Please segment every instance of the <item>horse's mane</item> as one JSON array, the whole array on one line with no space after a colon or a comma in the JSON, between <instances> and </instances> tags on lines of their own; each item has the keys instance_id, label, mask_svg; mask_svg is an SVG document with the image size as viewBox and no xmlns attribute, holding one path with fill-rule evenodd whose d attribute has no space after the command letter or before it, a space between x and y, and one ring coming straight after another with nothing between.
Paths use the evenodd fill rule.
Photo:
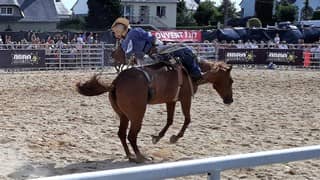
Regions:
<instances>
[{"instance_id":1,"label":"horse's mane","mask_svg":"<svg viewBox=\"0 0 320 180\"><path fill-rule=\"evenodd\" d=\"M200 67L203 72L212 71L216 72L221 71L219 70L225 71L229 70L231 68L230 65L229 65L222 61L212 61L204 60L200 60L199 63Z\"/></svg>"}]
</instances>

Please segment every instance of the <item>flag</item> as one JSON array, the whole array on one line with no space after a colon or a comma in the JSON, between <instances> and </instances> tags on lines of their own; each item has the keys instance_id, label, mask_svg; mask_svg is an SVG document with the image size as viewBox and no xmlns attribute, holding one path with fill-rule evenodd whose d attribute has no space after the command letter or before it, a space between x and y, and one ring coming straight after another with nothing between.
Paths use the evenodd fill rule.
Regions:
<instances>
[{"instance_id":1,"label":"flag","mask_svg":"<svg viewBox=\"0 0 320 180\"><path fill-rule=\"evenodd\" d=\"M309 67L310 65L311 54L310 51L305 51L304 54L304 67Z\"/></svg>"}]
</instances>

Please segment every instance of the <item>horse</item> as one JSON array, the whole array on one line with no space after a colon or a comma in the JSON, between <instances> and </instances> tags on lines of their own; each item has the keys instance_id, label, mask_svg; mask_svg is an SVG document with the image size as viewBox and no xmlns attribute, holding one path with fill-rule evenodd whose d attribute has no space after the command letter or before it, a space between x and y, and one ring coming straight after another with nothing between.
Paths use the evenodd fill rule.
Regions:
<instances>
[{"instance_id":1,"label":"horse","mask_svg":"<svg viewBox=\"0 0 320 180\"><path fill-rule=\"evenodd\" d=\"M137 145L137 138L138 134L141 129L144 116L148 104L160 104L165 103L167 111L167 119L166 124L157 135L152 135L152 142L155 144L164 136L170 126L172 125L176 103L180 101L184 118L184 123L178 134L170 136L170 142L174 143L184 136L184 134L191 120L190 110L191 106L192 96L196 93L198 86L202 84L211 83L213 88L220 96L225 104L231 104L233 101L232 85L233 81L231 74L232 67L223 62L211 62L203 60L198 63L203 73L203 79L200 81L192 81L187 71L183 70L182 64L169 68L167 64L159 62L155 64L138 67L129 68L119 73L112 83L105 83L100 81L98 75L95 75L84 83L80 82L76 83L77 91L81 94L87 96L96 96L104 93L109 92L109 100L112 107L120 119L120 124L118 132L118 136L121 142L127 157L130 161L139 163L151 160L141 153ZM117 48L111 55L115 60L124 62L125 55L121 48ZM132 154L129 149L126 139L127 137L135 154ZM130 122L129 132L127 136L127 130Z\"/></svg>"}]
</instances>

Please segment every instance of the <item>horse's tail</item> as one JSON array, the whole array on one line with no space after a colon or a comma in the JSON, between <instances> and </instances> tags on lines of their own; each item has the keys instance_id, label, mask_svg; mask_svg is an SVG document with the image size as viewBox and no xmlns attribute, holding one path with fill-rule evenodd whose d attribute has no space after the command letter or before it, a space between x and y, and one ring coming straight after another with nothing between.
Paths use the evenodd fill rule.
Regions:
<instances>
[{"instance_id":1,"label":"horse's tail","mask_svg":"<svg viewBox=\"0 0 320 180\"><path fill-rule=\"evenodd\" d=\"M108 84L100 82L98 77L96 76L98 75L94 75L91 79L83 83L79 82L76 84L76 88L79 93L86 96L96 96L104 93L107 92L111 91L113 88L114 87L112 83Z\"/></svg>"}]
</instances>

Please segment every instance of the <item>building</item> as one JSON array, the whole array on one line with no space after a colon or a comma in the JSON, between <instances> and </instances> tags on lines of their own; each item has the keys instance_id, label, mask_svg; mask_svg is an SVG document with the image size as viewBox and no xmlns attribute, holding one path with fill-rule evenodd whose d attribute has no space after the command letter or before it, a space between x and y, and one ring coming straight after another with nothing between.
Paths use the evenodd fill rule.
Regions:
<instances>
[{"instance_id":1,"label":"building","mask_svg":"<svg viewBox=\"0 0 320 180\"><path fill-rule=\"evenodd\" d=\"M255 16L255 6L256 0L242 0L240 3L240 5L242 13L242 17ZM298 10L298 19L296 20L300 21L301 19L301 10L303 9L305 0L292 0L288 1L290 2L296 6L297 6ZM314 10L320 9L320 1L318 0L309 0L309 6ZM279 2L277 1L279 0L274 0L274 6L275 8L275 3Z\"/></svg>"},{"instance_id":2,"label":"building","mask_svg":"<svg viewBox=\"0 0 320 180\"><path fill-rule=\"evenodd\" d=\"M176 16L177 0L160 0L162 1L156 0L120 0L123 7L122 13L124 17L128 18L132 24L147 25L153 26L156 28L176 28ZM77 0L76 4L71 8L73 14L76 15L84 16L88 14L87 0Z\"/></svg>"},{"instance_id":3,"label":"building","mask_svg":"<svg viewBox=\"0 0 320 180\"><path fill-rule=\"evenodd\" d=\"M57 31L56 25L63 19L67 19L71 16L71 12L65 8L61 0L0 0L0 31L10 31L8 30L17 31Z\"/></svg>"}]
</instances>

